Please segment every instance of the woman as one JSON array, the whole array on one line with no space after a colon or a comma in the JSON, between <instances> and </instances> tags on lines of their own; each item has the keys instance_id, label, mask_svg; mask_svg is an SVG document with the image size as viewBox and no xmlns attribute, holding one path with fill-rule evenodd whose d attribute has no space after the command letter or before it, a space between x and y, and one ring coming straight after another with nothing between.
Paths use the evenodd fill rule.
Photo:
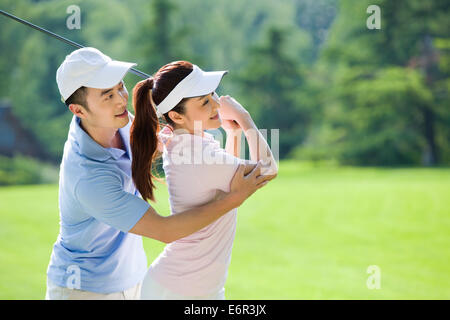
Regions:
<instances>
[{"instance_id":1,"label":"woman","mask_svg":"<svg viewBox=\"0 0 450 320\"><path fill-rule=\"evenodd\" d=\"M258 131L248 112L235 100L228 96L218 98L215 92L225 72L204 72L197 66L185 61L176 61L163 66L153 77L138 83L133 90L133 106L136 114L131 132L131 141L133 156L132 169L134 182L144 199L153 199L153 186L151 171L151 163L155 156L156 143L152 138L151 132L159 132L158 113L163 117L167 124L159 134L161 146L163 150L163 165L169 192L169 198L172 214L209 202L216 196L218 190L228 192L231 180L239 164L245 164L247 172L251 171L259 160L266 162L260 174L276 176L277 168L276 163L266 141ZM225 299L224 290L235 232L237 208L235 208L208 226L191 235L168 244L163 251L151 265L143 281L141 299ZM222 149L209 133L203 130L219 128L221 125L227 133L226 150ZM239 159L239 145L242 129L248 141L252 161Z\"/></svg>"}]
</instances>

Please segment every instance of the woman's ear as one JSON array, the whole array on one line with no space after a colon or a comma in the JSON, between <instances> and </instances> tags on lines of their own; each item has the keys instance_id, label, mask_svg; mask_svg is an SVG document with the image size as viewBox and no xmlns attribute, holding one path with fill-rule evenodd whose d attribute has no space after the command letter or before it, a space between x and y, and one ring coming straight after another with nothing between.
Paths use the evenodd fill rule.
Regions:
<instances>
[{"instance_id":1,"label":"woman's ear","mask_svg":"<svg viewBox=\"0 0 450 320\"><path fill-rule=\"evenodd\" d=\"M171 120L175 123L179 125L185 124L184 123L184 117L177 112L175 111L169 111L168 115Z\"/></svg>"}]
</instances>

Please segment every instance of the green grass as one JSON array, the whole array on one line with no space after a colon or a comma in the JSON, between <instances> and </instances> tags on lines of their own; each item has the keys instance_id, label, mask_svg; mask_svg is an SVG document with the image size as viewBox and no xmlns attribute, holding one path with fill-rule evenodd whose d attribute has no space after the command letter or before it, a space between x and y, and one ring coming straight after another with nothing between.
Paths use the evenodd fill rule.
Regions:
<instances>
[{"instance_id":1,"label":"green grass","mask_svg":"<svg viewBox=\"0 0 450 320\"><path fill-rule=\"evenodd\" d=\"M226 299L450 299L450 169L401 169L316 167L296 162L281 162L278 178L256 193L239 208L237 230L226 288ZM58 187L54 185L41 186L0 187L0 299L43 299L45 294L46 271L52 247L58 232ZM381 271L381 289L369 290L366 285L369 265L377 265ZM159 254L164 245L153 240L143 239L149 262ZM158 202L154 207L162 214L168 214L167 190L162 185L156 195Z\"/></svg>"}]
</instances>

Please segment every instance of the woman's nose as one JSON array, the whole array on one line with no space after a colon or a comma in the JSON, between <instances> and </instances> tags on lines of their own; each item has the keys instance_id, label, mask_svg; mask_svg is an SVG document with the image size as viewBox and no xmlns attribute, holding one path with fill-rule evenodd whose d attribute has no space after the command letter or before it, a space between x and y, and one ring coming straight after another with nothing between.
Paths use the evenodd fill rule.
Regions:
<instances>
[{"instance_id":1,"label":"woman's nose","mask_svg":"<svg viewBox=\"0 0 450 320\"><path fill-rule=\"evenodd\" d=\"M219 107L220 109L220 102L219 97L215 91L212 95L212 99L213 99L218 109Z\"/></svg>"},{"instance_id":2,"label":"woman's nose","mask_svg":"<svg viewBox=\"0 0 450 320\"><path fill-rule=\"evenodd\" d=\"M215 109L219 109L220 107L220 103L218 99L213 95L213 99L214 103L213 104L215 108Z\"/></svg>"},{"instance_id":3,"label":"woman's nose","mask_svg":"<svg viewBox=\"0 0 450 320\"><path fill-rule=\"evenodd\" d=\"M123 90L119 90L118 92L120 97L122 98L123 102L127 103L128 101L128 93L126 89L124 88Z\"/></svg>"}]
</instances>

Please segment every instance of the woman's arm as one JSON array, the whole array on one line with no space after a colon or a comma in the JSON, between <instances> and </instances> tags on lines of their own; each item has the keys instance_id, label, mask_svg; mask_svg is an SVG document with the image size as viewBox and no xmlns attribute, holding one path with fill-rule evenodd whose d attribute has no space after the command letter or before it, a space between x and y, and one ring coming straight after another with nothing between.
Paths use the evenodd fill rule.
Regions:
<instances>
[{"instance_id":1,"label":"woman's arm","mask_svg":"<svg viewBox=\"0 0 450 320\"><path fill-rule=\"evenodd\" d=\"M225 151L230 154L240 159L241 151L241 146L242 130L240 126L236 122L228 120L223 120L226 124L221 126L224 128L227 135L226 142ZM244 175L246 175L252 171L256 167L257 162L252 160L244 160Z\"/></svg>"},{"instance_id":2,"label":"woman's arm","mask_svg":"<svg viewBox=\"0 0 450 320\"><path fill-rule=\"evenodd\" d=\"M226 152L238 158L240 158L241 150L241 144L242 130L239 125L235 122L230 120L223 120L223 122L222 126L224 129L226 133L226 141L225 148Z\"/></svg>"},{"instance_id":3,"label":"woman's arm","mask_svg":"<svg viewBox=\"0 0 450 320\"><path fill-rule=\"evenodd\" d=\"M255 124L248 111L233 98L229 96L223 96L219 99L221 106L219 111L227 121L235 120L242 130L243 130L249 146L251 160L255 162L262 161L263 164L261 172L264 175L277 175L278 170L278 166L268 145L267 142Z\"/></svg>"},{"instance_id":4,"label":"woman's arm","mask_svg":"<svg viewBox=\"0 0 450 320\"><path fill-rule=\"evenodd\" d=\"M261 174L266 175L277 175L278 171L278 167L276 161L273 156L272 152L267 142L261 133L256 126L249 114L248 117L244 117L241 119L237 120L243 129L247 142L249 146L250 154L250 158L254 161L262 161L262 167Z\"/></svg>"}]
</instances>

